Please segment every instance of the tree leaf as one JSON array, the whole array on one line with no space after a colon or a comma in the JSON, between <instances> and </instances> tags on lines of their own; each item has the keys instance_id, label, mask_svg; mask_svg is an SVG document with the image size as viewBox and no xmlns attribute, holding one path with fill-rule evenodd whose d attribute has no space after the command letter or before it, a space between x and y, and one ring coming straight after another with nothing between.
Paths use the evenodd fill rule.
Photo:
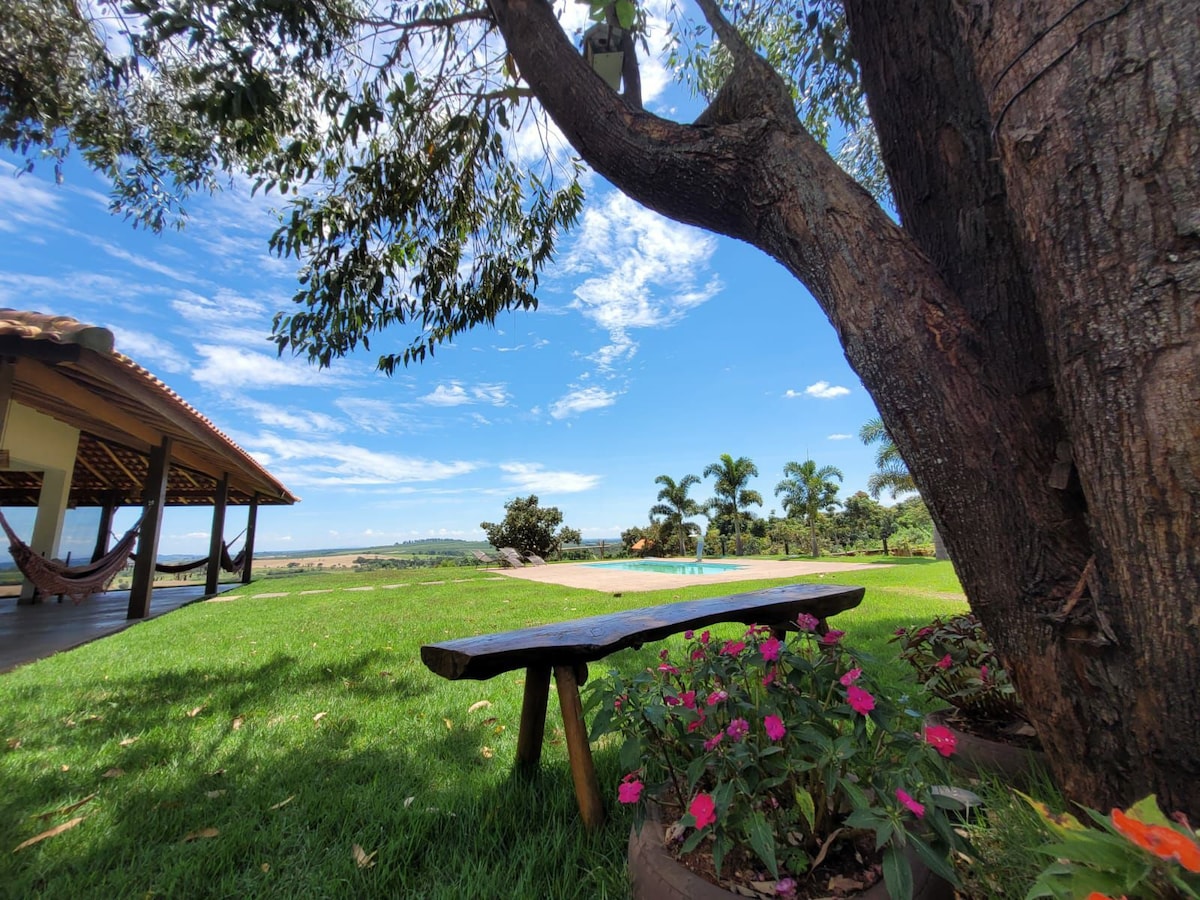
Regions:
<instances>
[{"instance_id":1,"label":"tree leaf","mask_svg":"<svg viewBox=\"0 0 1200 900\"><path fill-rule=\"evenodd\" d=\"M14 854L26 848L42 841L56 836L79 825L87 817L76 817L76 818L47 830L23 842L13 849Z\"/></svg>"},{"instance_id":2,"label":"tree leaf","mask_svg":"<svg viewBox=\"0 0 1200 900\"><path fill-rule=\"evenodd\" d=\"M102 774L102 778L117 778L122 776L125 774L124 770L118 767L114 767L109 769Z\"/></svg>"},{"instance_id":3,"label":"tree leaf","mask_svg":"<svg viewBox=\"0 0 1200 900\"><path fill-rule=\"evenodd\" d=\"M292 795L285 799L267 808L271 811L280 809L293 801L296 795Z\"/></svg>"},{"instance_id":4,"label":"tree leaf","mask_svg":"<svg viewBox=\"0 0 1200 900\"><path fill-rule=\"evenodd\" d=\"M207 827L187 833L183 838L183 842L190 842L202 839L209 839L217 837L220 833L218 828L213 827Z\"/></svg>"},{"instance_id":5,"label":"tree leaf","mask_svg":"<svg viewBox=\"0 0 1200 900\"><path fill-rule=\"evenodd\" d=\"M98 795L94 793L73 804L48 812L37 815L36 818L43 820L69 814L95 799Z\"/></svg>"},{"instance_id":6,"label":"tree leaf","mask_svg":"<svg viewBox=\"0 0 1200 900\"><path fill-rule=\"evenodd\" d=\"M480 709L487 708L492 705L490 701L486 700L480 700L471 705L468 709L468 713L472 713Z\"/></svg>"},{"instance_id":7,"label":"tree leaf","mask_svg":"<svg viewBox=\"0 0 1200 900\"><path fill-rule=\"evenodd\" d=\"M326 715L327 717L327 712L322 711L317 714L313 716L313 720L315 723L320 722Z\"/></svg>"},{"instance_id":8,"label":"tree leaf","mask_svg":"<svg viewBox=\"0 0 1200 900\"><path fill-rule=\"evenodd\" d=\"M199 705L188 711L186 715L191 718L195 718L205 707L204 705Z\"/></svg>"},{"instance_id":9,"label":"tree leaf","mask_svg":"<svg viewBox=\"0 0 1200 900\"><path fill-rule=\"evenodd\" d=\"M375 857L379 851L374 851L369 854L366 853L360 845L356 843L352 848L352 857L359 868L370 868L375 866Z\"/></svg>"},{"instance_id":10,"label":"tree leaf","mask_svg":"<svg viewBox=\"0 0 1200 900\"><path fill-rule=\"evenodd\" d=\"M231 723L232 730L239 730L243 726L244 722L244 717L240 715L234 718Z\"/></svg>"}]
</instances>

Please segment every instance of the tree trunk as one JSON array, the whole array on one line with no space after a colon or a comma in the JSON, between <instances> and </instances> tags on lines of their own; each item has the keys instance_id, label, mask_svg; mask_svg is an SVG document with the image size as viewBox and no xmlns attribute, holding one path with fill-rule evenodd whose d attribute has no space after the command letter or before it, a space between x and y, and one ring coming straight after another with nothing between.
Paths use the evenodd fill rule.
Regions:
<instances>
[{"instance_id":1,"label":"tree trunk","mask_svg":"<svg viewBox=\"0 0 1200 900\"><path fill-rule=\"evenodd\" d=\"M539 0L491 0L497 21L524 76L580 155L626 194L670 217L751 242L775 258L808 287L838 332L848 360L870 391L943 535L969 598L1011 668L1059 779L1070 797L1104 808L1156 791L1165 805L1200 818L1200 609L1200 368L1195 339L1200 273L1200 192L1197 185L1197 24L1184 5L1086 5L1054 0L960 7L949 0L847 1L847 16L903 223L901 229L804 133L778 77L744 48L702 0L736 63L720 99L695 126L680 125L628 107L591 74Z\"/></svg>"}]
</instances>

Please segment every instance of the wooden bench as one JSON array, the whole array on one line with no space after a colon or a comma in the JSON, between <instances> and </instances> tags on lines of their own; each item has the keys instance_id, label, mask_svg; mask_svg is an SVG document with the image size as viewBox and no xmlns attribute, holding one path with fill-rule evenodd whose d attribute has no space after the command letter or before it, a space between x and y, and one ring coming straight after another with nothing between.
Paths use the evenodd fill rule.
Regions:
<instances>
[{"instance_id":1,"label":"wooden bench","mask_svg":"<svg viewBox=\"0 0 1200 900\"><path fill-rule=\"evenodd\" d=\"M574 783L582 819L589 829L602 824L604 815L578 689L587 679L587 664L622 649L632 648L688 630L728 621L769 626L778 634L793 628L800 613L814 615L823 625L826 618L859 605L865 589L853 586L800 584L732 595L631 610L421 646L421 659L431 671L448 679L485 679L524 667L526 675L516 755L517 768L531 771L539 765L543 741L551 672L555 678Z\"/></svg>"}]
</instances>

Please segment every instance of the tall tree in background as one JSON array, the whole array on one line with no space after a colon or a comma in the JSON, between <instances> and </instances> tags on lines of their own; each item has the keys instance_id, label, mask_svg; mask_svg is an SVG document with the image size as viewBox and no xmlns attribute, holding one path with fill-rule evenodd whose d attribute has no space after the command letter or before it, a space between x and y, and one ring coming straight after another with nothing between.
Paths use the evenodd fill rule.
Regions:
<instances>
[{"instance_id":1,"label":"tall tree in background","mask_svg":"<svg viewBox=\"0 0 1200 900\"><path fill-rule=\"evenodd\" d=\"M775 494L782 497L781 502L787 516L804 519L809 527L811 555L814 559L820 555L817 537L817 524L821 512L831 510L840 503L835 497L840 487L832 480L843 481L843 473L832 465L818 467L812 459L799 463L790 460L783 468L784 478L775 487Z\"/></svg>"},{"instance_id":2,"label":"tall tree in background","mask_svg":"<svg viewBox=\"0 0 1200 900\"><path fill-rule=\"evenodd\" d=\"M762 505L762 497L758 492L745 487L750 478L759 476L758 470L753 461L746 457L733 458L729 453L721 455L717 462L707 465L704 471L704 477L714 477L716 481L714 488L717 509L724 508L733 519L736 551L739 556L743 554L742 528L742 510L751 505Z\"/></svg>"},{"instance_id":3,"label":"tall tree in background","mask_svg":"<svg viewBox=\"0 0 1200 900\"><path fill-rule=\"evenodd\" d=\"M864 444L878 444L875 462L877 471L868 477L868 489L872 497L877 499L884 490L888 490L894 500L899 493L917 492L916 484L895 443L887 432L881 418L876 417L867 421L860 429L859 436Z\"/></svg>"},{"instance_id":4,"label":"tall tree in background","mask_svg":"<svg viewBox=\"0 0 1200 900\"><path fill-rule=\"evenodd\" d=\"M74 148L115 181L121 210L153 226L170 219L178 187L209 187L224 170L248 172L263 188L298 192L273 245L307 264L295 305L277 321L278 343L325 364L399 324L410 325L411 344L379 357L385 371L508 309L529 308L560 233L577 219L582 197L570 171L534 167L511 151L510 123L545 110L584 161L628 196L668 216L754 244L806 285L829 318L943 534L968 597L1010 668L1060 784L1072 798L1108 809L1156 791L1164 805L1200 817L1200 402L1200 93L1200 21L1193 4L1166 0L1009 0L968 4L939 0L789 0L745 6L728 0L696 0L704 22L685 22L679 70L710 103L694 123L672 121L642 109L632 44L619 94L593 73L545 0L470 0L426 6L229 0L130 3L103 36L86 16L109 8L61 0L13 0L0 6L0 138L20 152ZM898 222L833 160L820 142L834 116L869 148L868 109L882 160L866 183L890 187ZM641 28L635 4L621 0L613 8L623 24Z\"/></svg>"},{"instance_id":5,"label":"tall tree in background","mask_svg":"<svg viewBox=\"0 0 1200 900\"><path fill-rule=\"evenodd\" d=\"M563 513L556 507L540 507L537 495L512 498L504 504L505 516L501 523L482 522L479 527L486 533L489 543L496 548L512 547L524 555L533 553L544 558L565 542L579 543L580 531L564 526L557 532L563 521Z\"/></svg>"},{"instance_id":6,"label":"tall tree in background","mask_svg":"<svg viewBox=\"0 0 1200 900\"><path fill-rule=\"evenodd\" d=\"M658 503L651 507L650 516L660 515L664 517L664 525L668 530L678 532L681 556L687 556L686 539L693 529L698 530L698 526L686 522L686 517L699 514L702 510L696 501L688 497L689 488L701 482L700 477L688 473L677 484L669 475L661 475L655 478L655 483L663 486L657 496Z\"/></svg>"}]
</instances>

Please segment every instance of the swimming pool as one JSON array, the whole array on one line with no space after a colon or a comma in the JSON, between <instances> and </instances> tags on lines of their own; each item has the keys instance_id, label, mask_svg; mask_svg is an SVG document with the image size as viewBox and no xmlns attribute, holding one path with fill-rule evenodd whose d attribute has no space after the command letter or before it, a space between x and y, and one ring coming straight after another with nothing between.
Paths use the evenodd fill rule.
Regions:
<instances>
[{"instance_id":1,"label":"swimming pool","mask_svg":"<svg viewBox=\"0 0 1200 900\"><path fill-rule=\"evenodd\" d=\"M704 563L655 559L643 559L609 563L591 563L587 567L613 570L647 572L683 575L702 575L723 573L743 568L743 566L732 564Z\"/></svg>"}]
</instances>

